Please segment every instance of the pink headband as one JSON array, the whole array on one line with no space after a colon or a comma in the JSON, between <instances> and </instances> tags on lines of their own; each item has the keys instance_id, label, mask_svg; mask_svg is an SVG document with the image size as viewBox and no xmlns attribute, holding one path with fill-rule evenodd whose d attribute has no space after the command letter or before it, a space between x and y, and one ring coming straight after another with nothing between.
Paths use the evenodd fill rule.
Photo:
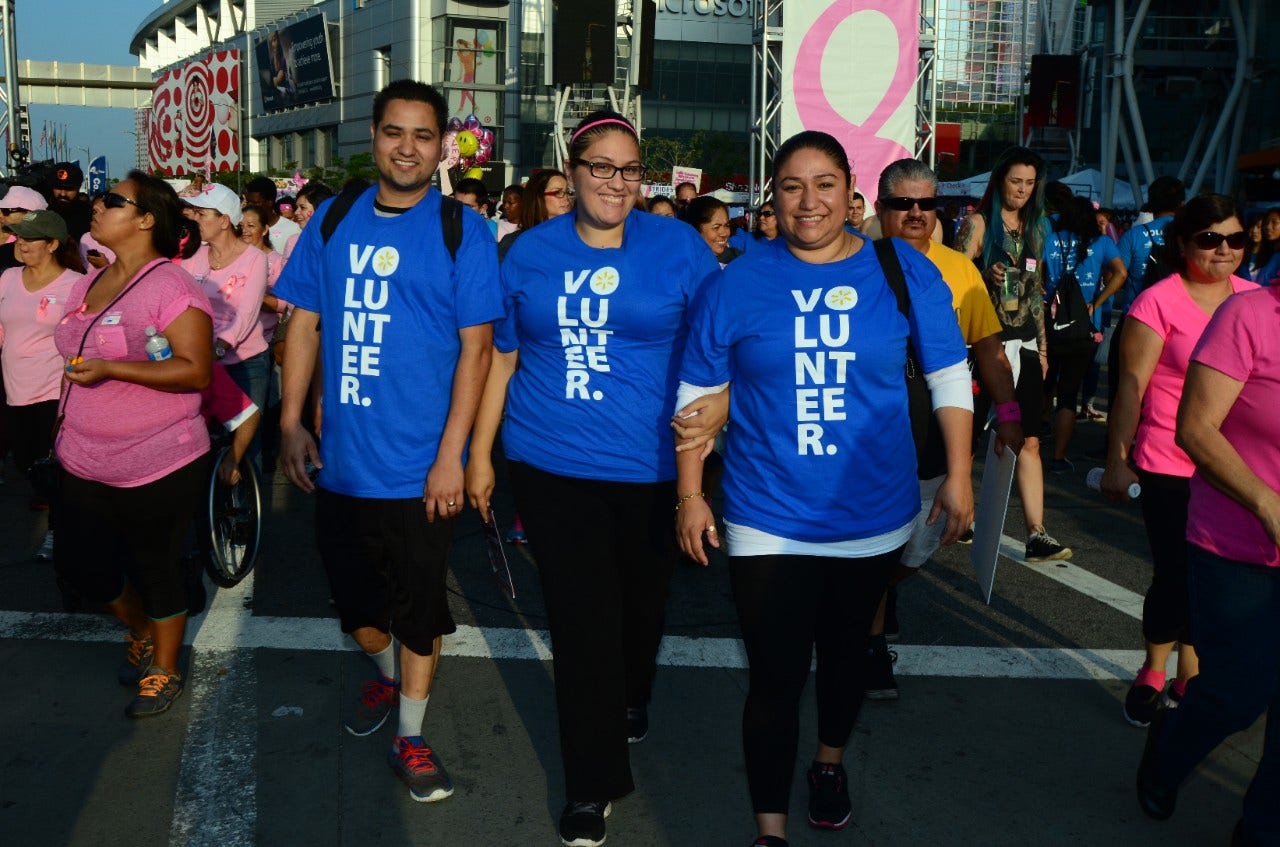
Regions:
<instances>
[{"instance_id":1,"label":"pink headband","mask_svg":"<svg viewBox=\"0 0 1280 847\"><path fill-rule=\"evenodd\" d=\"M636 134L633 126L624 120L617 118L603 118L581 126L575 130L570 139L570 144L574 143L581 134L589 129L609 124L616 124L626 128L633 136Z\"/></svg>"}]
</instances>

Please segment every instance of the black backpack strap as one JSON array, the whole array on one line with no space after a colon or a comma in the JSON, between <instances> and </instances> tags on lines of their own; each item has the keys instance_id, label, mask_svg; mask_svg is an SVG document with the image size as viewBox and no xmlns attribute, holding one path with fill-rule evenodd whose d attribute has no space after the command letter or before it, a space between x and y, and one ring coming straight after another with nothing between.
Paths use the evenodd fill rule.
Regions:
<instances>
[{"instance_id":1,"label":"black backpack strap","mask_svg":"<svg viewBox=\"0 0 1280 847\"><path fill-rule=\"evenodd\" d=\"M457 252L461 244L463 236L462 203L452 198L442 196L440 210L443 239L452 261L456 262ZM360 187L346 190L337 195L327 210L321 225L321 236L324 243L328 242L344 218L367 188Z\"/></svg>"},{"instance_id":2,"label":"black backpack strap","mask_svg":"<svg viewBox=\"0 0 1280 847\"><path fill-rule=\"evenodd\" d=\"M327 244L339 225L359 198L368 189L364 187L353 187L344 190L336 196L327 210L321 225L321 232L322 242Z\"/></svg>"},{"instance_id":3,"label":"black backpack strap","mask_svg":"<svg viewBox=\"0 0 1280 847\"><path fill-rule=\"evenodd\" d=\"M462 203L451 197L442 196L440 209L443 239L452 261L456 263L457 253L463 238Z\"/></svg>"}]
</instances>

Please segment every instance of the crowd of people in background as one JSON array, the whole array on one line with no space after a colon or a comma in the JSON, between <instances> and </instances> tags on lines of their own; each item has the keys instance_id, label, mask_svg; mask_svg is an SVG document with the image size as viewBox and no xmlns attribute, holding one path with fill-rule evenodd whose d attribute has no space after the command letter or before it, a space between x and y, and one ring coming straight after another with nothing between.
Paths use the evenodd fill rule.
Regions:
<instances>
[{"instance_id":1,"label":"crowd of people in background","mask_svg":"<svg viewBox=\"0 0 1280 847\"><path fill-rule=\"evenodd\" d=\"M1276 279L1280 274L1280 207L1247 215L1223 195L1192 197L1170 176L1152 182L1146 211L1131 223L1050 180L1036 151L1014 146L999 156L984 195L964 214L924 163L906 158L885 168L870 209L840 143L822 132L801 132L776 150L769 199L740 215L690 182L647 199L637 128L612 111L587 115L569 137L564 170L545 168L494 193L478 178L434 189L447 108L434 87L400 80L376 96L372 122L376 182L307 183L290 195L262 176L236 190L198 176L180 190L136 170L94 199L83 195L78 165L59 163L44 187L9 186L0 199L0 351L5 407L0 446L20 471L55 468L29 500L49 523L38 551L72 593L125 625L126 659L117 672L133 719L165 713L185 687L178 655L192 605L185 564L188 531L210 473L208 408L210 389L268 421L245 430L241 452L316 497L316 537L341 627L369 658L373 674L342 719L351 735L368 736L397 714L388 764L418 802L444 800L454 785L423 732L444 636L455 630L444 585L455 519L468 501L488 523L502 455L519 512L509 540L528 542L537 564L552 640L564 794L558 836L570 847L603 845L612 804L635 789L627 746L644 741L669 584L681 554L704 565L723 548L750 668L741 729L756 847L786 847L801 695L816 651L817 738L806 776L810 827L844 829L853 810L843 761L863 701L900 698L887 640L897 634L896 592L941 545L973 540L975 450L1012 451L1030 563L1072 558L1045 525L1045 475L1073 472L1069 451L1076 425L1108 425L1102 495L1120 502L1140 493L1153 568L1141 620L1146 658L1124 699L1124 719L1150 729L1136 784L1143 811L1170 817L1180 782L1213 747L1280 701L1280 451L1276 451ZM1280 732L1270 730L1233 844L1280 844Z\"/></svg>"}]
</instances>

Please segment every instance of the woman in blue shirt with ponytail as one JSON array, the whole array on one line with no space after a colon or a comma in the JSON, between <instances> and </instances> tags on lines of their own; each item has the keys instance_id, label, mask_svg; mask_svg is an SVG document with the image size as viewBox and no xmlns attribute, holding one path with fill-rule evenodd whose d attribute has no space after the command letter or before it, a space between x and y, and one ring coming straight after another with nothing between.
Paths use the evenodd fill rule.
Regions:
<instances>
[{"instance_id":1,"label":"woman in blue shirt with ponytail","mask_svg":"<svg viewBox=\"0 0 1280 847\"><path fill-rule=\"evenodd\" d=\"M923 369L947 449L947 476L937 495L931 520L946 520L944 544L956 540L972 518L971 460L972 396L965 352L948 288L932 262L904 242L890 242L902 270L910 304L904 316L872 244L843 227L853 181L847 157L836 138L809 130L784 142L774 158L774 205L781 237L735 261L702 293L692 312L676 407L731 381L731 426L726 432L723 492L731 581L751 670L742 728L749 788L762 847L783 847L799 728L798 702L817 648L818 747L808 773L810 826L842 830L850 820L851 804L841 760L864 698L867 629L921 507L906 382L908 348ZM702 494L700 457L692 451L678 454L677 533L685 553L705 564L704 538L719 547L717 524Z\"/></svg>"}]
</instances>

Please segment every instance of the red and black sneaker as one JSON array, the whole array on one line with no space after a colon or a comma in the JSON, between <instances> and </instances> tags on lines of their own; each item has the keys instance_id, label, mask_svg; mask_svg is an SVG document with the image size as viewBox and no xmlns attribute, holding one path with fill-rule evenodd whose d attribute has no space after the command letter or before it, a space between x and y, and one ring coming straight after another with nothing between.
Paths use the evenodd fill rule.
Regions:
<instances>
[{"instance_id":1,"label":"red and black sneaker","mask_svg":"<svg viewBox=\"0 0 1280 847\"><path fill-rule=\"evenodd\" d=\"M833 764L814 762L809 769L807 777L810 791L808 821L813 828L840 830L846 827L850 820L852 807L848 791L846 772L841 764Z\"/></svg>"}]
</instances>

